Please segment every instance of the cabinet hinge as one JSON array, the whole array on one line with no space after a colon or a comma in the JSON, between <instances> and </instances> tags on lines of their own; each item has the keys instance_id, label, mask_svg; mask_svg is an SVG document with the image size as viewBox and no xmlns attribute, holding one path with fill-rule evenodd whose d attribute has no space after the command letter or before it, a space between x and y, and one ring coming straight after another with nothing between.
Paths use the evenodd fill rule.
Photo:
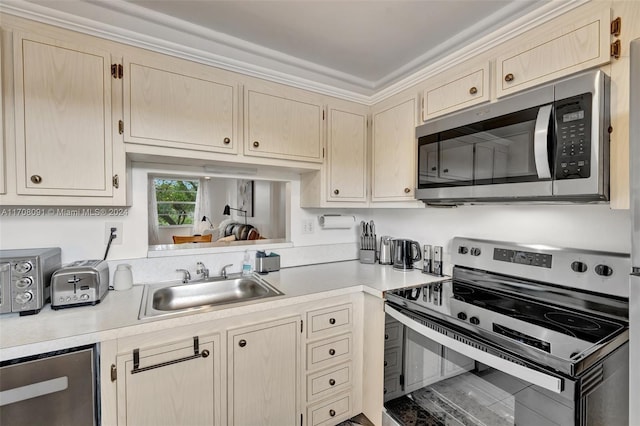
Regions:
<instances>
[{"instance_id":1,"label":"cabinet hinge","mask_svg":"<svg viewBox=\"0 0 640 426\"><path fill-rule=\"evenodd\" d=\"M301 320L300 323L300 331L302 334L303 330L303 320Z\"/></svg>"},{"instance_id":2,"label":"cabinet hinge","mask_svg":"<svg viewBox=\"0 0 640 426\"><path fill-rule=\"evenodd\" d=\"M301 412L300 417L300 426L303 426L303 415Z\"/></svg>"},{"instance_id":3,"label":"cabinet hinge","mask_svg":"<svg viewBox=\"0 0 640 426\"><path fill-rule=\"evenodd\" d=\"M610 31L612 36L618 37L621 33L621 19L622 18L618 17L612 21L610 27Z\"/></svg>"},{"instance_id":4,"label":"cabinet hinge","mask_svg":"<svg viewBox=\"0 0 640 426\"><path fill-rule=\"evenodd\" d=\"M322 120L325 120L325 112L323 109L322 116Z\"/></svg>"},{"instance_id":5,"label":"cabinet hinge","mask_svg":"<svg viewBox=\"0 0 640 426\"><path fill-rule=\"evenodd\" d=\"M123 66L120 64L112 64L111 67L111 74L114 79L122 79L123 77Z\"/></svg>"},{"instance_id":6,"label":"cabinet hinge","mask_svg":"<svg viewBox=\"0 0 640 426\"><path fill-rule=\"evenodd\" d=\"M325 148L322 148L322 158L325 158Z\"/></svg>"},{"instance_id":7,"label":"cabinet hinge","mask_svg":"<svg viewBox=\"0 0 640 426\"><path fill-rule=\"evenodd\" d=\"M621 55L621 44L620 40L617 40L611 44L610 49L610 55L615 59L619 59Z\"/></svg>"},{"instance_id":8,"label":"cabinet hinge","mask_svg":"<svg viewBox=\"0 0 640 426\"><path fill-rule=\"evenodd\" d=\"M404 386L405 379L403 374L402 373L399 377L399 382L401 386Z\"/></svg>"},{"instance_id":9,"label":"cabinet hinge","mask_svg":"<svg viewBox=\"0 0 640 426\"><path fill-rule=\"evenodd\" d=\"M124 132L124 124L123 120L119 120L118 123L118 130L119 134L123 134Z\"/></svg>"},{"instance_id":10,"label":"cabinet hinge","mask_svg":"<svg viewBox=\"0 0 640 426\"><path fill-rule=\"evenodd\" d=\"M117 174L112 177L112 184L114 188L118 189L119 187L119 177Z\"/></svg>"},{"instance_id":11,"label":"cabinet hinge","mask_svg":"<svg viewBox=\"0 0 640 426\"><path fill-rule=\"evenodd\" d=\"M112 382L115 382L117 379L117 368L115 364L112 364L110 368L110 377Z\"/></svg>"}]
</instances>

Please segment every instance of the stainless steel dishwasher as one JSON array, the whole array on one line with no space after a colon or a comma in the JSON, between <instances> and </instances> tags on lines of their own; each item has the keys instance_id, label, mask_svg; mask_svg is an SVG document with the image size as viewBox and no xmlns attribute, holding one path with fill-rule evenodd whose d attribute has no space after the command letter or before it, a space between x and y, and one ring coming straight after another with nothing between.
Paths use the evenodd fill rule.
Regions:
<instances>
[{"instance_id":1,"label":"stainless steel dishwasher","mask_svg":"<svg viewBox=\"0 0 640 426\"><path fill-rule=\"evenodd\" d=\"M35 356L0 363L0 422L3 426L38 425L97 425L99 420L97 381L98 364L96 347L94 345L57 351Z\"/></svg>"}]
</instances>

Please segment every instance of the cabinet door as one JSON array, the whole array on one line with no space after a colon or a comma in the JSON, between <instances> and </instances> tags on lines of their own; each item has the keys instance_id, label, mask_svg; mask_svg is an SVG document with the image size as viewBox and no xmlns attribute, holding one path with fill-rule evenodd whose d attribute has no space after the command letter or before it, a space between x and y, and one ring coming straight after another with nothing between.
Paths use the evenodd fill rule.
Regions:
<instances>
[{"instance_id":1,"label":"cabinet door","mask_svg":"<svg viewBox=\"0 0 640 426\"><path fill-rule=\"evenodd\" d=\"M321 104L316 104L309 101L293 99L250 89L245 92L245 155L315 162L322 162L322 126L323 110Z\"/></svg>"},{"instance_id":2,"label":"cabinet door","mask_svg":"<svg viewBox=\"0 0 640 426\"><path fill-rule=\"evenodd\" d=\"M278 321L262 323L257 325L234 330L228 332L228 424L241 426L250 425L271 425L276 426L297 424L299 420L298 400L299 396L300 360L299 344L300 328L300 317L293 317Z\"/></svg>"},{"instance_id":3,"label":"cabinet door","mask_svg":"<svg viewBox=\"0 0 640 426\"><path fill-rule=\"evenodd\" d=\"M374 114L373 119L373 160L372 183L372 201L399 201L414 200L415 177L415 162L416 140L415 136L416 116L416 97L390 107Z\"/></svg>"},{"instance_id":4,"label":"cabinet door","mask_svg":"<svg viewBox=\"0 0 640 426\"><path fill-rule=\"evenodd\" d=\"M408 328L406 329L405 364L405 392L410 392L423 387L440 380L441 376L441 345Z\"/></svg>"},{"instance_id":5,"label":"cabinet door","mask_svg":"<svg viewBox=\"0 0 640 426\"><path fill-rule=\"evenodd\" d=\"M609 42L610 8L605 8L600 12L584 20L561 26L558 30L558 24L554 22L531 33L532 41L524 45L516 51L499 56L496 61L497 70L496 75L496 90L499 97L585 69L594 67L610 61Z\"/></svg>"},{"instance_id":6,"label":"cabinet door","mask_svg":"<svg viewBox=\"0 0 640 426\"><path fill-rule=\"evenodd\" d=\"M440 80L434 80L427 89L424 90L422 115L423 121L481 103L489 101L490 97L489 88L489 62L480 67L476 67L460 74L451 79L450 77Z\"/></svg>"},{"instance_id":7,"label":"cabinet door","mask_svg":"<svg viewBox=\"0 0 640 426\"><path fill-rule=\"evenodd\" d=\"M118 356L117 366L118 374L118 424L135 426L186 425L214 425L216 417L215 408L219 406L215 401L215 381L220 379L214 376L215 355L213 338L199 338L198 345L201 356L194 357L194 341L186 340L179 343L139 349L139 368L134 370L134 357L131 353Z\"/></svg>"},{"instance_id":8,"label":"cabinet door","mask_svg":"<svg viewBox=\"0 0 640 426\"><path fill-rule=\"evenodd\" d=\"M39 36L15 33L14 38L14 67L17 179L17 193L33 195L112 196L113 190L112 180L111 89L111 57L109 53L93 48L87 43L70 44Z\"/></svg>"},{"instance_id":9,"label":"cabinet door","mask_svg":"<svg viewBox=\"0 0 640 426\"><path fill-rule=\"evenodd\" d=\"M366 201L366 115L334 109L329 109L328 153L327 166L329 171L328 176L328 190L327 199L333 201Z\"/></svg>"},{"instance_id":10,"label":"cabinet door","mask_svg":"<svg viewBox=\"0 0 640 426\"><path fill-rule=\"evenodd\" d=\"M237 86L210 67L165 57L161 59L143 58L125 61L124 83L125 141L151 145L230 153L237 153L236 136L237 112L236 102Z\"/></svg>"}]
</instances>

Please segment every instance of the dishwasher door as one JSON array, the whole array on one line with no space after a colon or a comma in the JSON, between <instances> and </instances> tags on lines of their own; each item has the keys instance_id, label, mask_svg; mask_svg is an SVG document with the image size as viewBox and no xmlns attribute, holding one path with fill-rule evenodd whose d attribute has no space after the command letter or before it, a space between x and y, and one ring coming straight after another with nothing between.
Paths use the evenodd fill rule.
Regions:
<instances>
[{"instance_id":1,"label":"dishwasher door","mask_svg":"<svg viewBox=\"0 0 640 426\"><path fill-rule=\"evenodd\" d=\"M0 366L0 424L4 426L37 425L98 425L96 377L97 366L95 345L53 352L34 357L4 362Z\"/></svg>"}]
</instances>

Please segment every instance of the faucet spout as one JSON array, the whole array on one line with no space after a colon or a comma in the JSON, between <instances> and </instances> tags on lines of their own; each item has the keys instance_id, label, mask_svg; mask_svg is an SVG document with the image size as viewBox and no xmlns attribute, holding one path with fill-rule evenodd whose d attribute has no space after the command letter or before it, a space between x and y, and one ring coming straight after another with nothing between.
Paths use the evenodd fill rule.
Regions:
<instances>
[{"instance_id":1,"label":"faucet spout","mask_svg":"<svg viewBox=\"0 0 640 426\"><path fill-rule=\"evenodd\" d=\"M183 274L182 282L184 283L188 283L191 279L190 273L188 270L184 269L176 269L176 272L182 272Z\"/></svg>"},{"instance_id":2,"label":"faucet spout","mask_svg":"<svg viewBox=\"0 0 640 426\"><path fill-rule=\"evenodd\" d=\"M201 275L201 279L205 279L209 278L209 269L205 267L205 265L201 262L197 262L197 266L196 273Z\"/></svg>"},{"instance_id":3,"label":"faucet spout","mask_svg":"<svg viewBox=\"0 0 640 426\"><path fill-rule=\"evenodd\" d=\"M233 266L233 264L228 264L224 266L223 266L221 270L220 275L221 276L225 279L227 279L227 268Z\"/></svg>"}]
</instances>

